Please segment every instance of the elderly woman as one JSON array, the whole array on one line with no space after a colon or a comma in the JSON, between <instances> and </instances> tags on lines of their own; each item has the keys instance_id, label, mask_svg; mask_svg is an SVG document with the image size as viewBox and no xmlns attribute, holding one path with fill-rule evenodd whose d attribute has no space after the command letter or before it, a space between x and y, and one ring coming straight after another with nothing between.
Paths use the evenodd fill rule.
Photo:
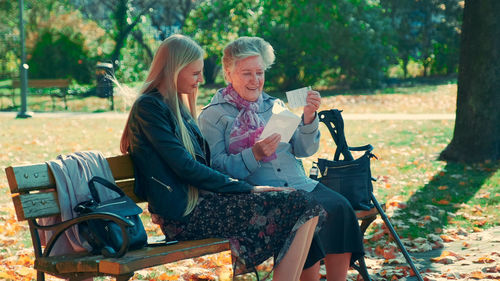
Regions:
<instances>
[{"instance_id":1,"label":"elderly woman","mask_svg":"<svg viewBox=\"0 0 500 281\"><path fill-rule=\"evenodd\" d=\"M246 272L271 257L275 257L273 280L298 280L318 221L318 216L323 216L324 211L307 193L281 187L253 186L243 181L238 181L210 168L207 145L194 120L198 85L202 80L203 52L199 45L189 38L181 35L173 35L163 42L156 53L140 96L133 105L121 139L121 152L130 154L134 163L136 182L135 193L146 200L154 222L159 224L167 239L186 240L202 239L210 237L228 238L231 246L235 273Z\"/></svg>"},{"instance_id":2,"label":"elderly woman","mask_svg":"<svg viewBox=\"0 0 500 281\"><path fill-rule=\"evenodd\" d=\"M227 87L216 92L210 104L204 108L199 117L200 127L210 146L213 167L231 176L257 185L286 186L307 191L324 207L328 214L327 220L318 234L314 239L300 280L319 280L319 261L324 258L328 280L345 280L349 265L364 254L361 232L354 212L349 202L342 196L318 182L307 177L304 171L301 161L295 157L309 157L317 151L319 144L318 118L316 112L322 102L319 93L315 91L308 91L307 104L303 110L302 121L294 133L292 138L288 143L280 142L280 134L274 134L264 139L258 139L265 125L271 116L273 106L285 106L283 102L263 92L265 77L265 71L273 62L275 57L272 46L261 38L253 37L242 37L226 45L224 50L223 63L225 78L229 83Z\"/></svg>"}]
</instances>

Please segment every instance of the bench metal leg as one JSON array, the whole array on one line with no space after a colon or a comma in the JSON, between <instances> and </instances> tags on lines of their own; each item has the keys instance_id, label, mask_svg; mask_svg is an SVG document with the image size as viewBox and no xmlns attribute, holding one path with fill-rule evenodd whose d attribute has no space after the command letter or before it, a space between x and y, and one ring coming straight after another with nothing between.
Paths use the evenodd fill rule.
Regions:
<instances>
[{"instance_id":1,"label":"bench metal leg","mask_svg":"<svg viewBox=\"0 0 500 281\"><path fill-rule=\"evenodd\" d=\"M371 281L366 265L364 258L365 257L361 257L358 261L359 265L354 264L352 267L356 270L358 271L358 272L362 277L364 281Z\"/></svg>"},{"instance_id":2,"label":"bench metal leg","mask_svg":"<svg viewBox=\"0 0 500 281\"><path fill-rule=\"evenodd\" d=\"M54 95L51 94L52 106L52 111L55 111L55 99Z\"/></svg>"},{"instance_id":3,"label":"bench metal leg","mask_svg":"<svg viewBox=\"0 0 500 281\"><path fill-rule=\"evenodd\" d=\"M66 95L63 95L63 99L65 107L65 110L68 110L67 101Z\"/></svg>"},{"instance_id":4,"label":"bench metal leg","mask_svg":"<svg viewBox=\"0 0 500 281\"><path fill-rule=\"evenodd\" d=\"M45 281L45 273L39 270L37 270L37 281Z\"/></svg>"},{"instance_id":5,"label":"bench metal leg","mask_svg":"<svg viewBox=\"0 0 500 281\"><path fill-rule=\"evenodd\" d=\"M385 224L389 230L392 236L396 242L399 248L403 254L407 262L410 266L419 281L423 281L423 280L419 272L415 266L411 258L396 232L382 208L375 197L372 192L371 197L371 199L381 216Z\"/></svg>"}]
</instances>

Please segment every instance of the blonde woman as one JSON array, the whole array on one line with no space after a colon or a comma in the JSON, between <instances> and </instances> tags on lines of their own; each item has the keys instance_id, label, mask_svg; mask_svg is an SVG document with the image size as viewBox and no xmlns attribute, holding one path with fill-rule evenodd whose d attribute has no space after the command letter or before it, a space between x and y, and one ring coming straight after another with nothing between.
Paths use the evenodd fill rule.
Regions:
<instances>
[{"instance_id":1,"label":"blonde woman","mask_svg":"<svg viewBox=\"0 0 500 281\"><path fill-rule=\"evenodd\" d=\"M313 155L318 149L320 136L318 125L317 111L321 103L321 98L318 92L310 90L307 96L307 104L303 109L302 120L289 142L281 142L279 134L274 134L264 139L259 138L265 125L271 117L273 107L286 107L282 101L263 92L266 70L274 61L275 56L272 46L262 38L254 37L241 37L230 43L224 48L223 65L225 77L229 84L215 94L210 104L204 108L199 118L200 127L210 145L213 167L233 177L244 180L255 185L287 186L308 192L328 213L327 219L314 239L300 281L319 281L320 260L324 259L328 281L345 281L349 265L364 255L362 236L355 214L350 204L344 197L320 183L307 177L299 157L307 157Z\"/></svg>"},{"instance_id":2,"label":"blonde woman","mask_svg":"<svg viewBox=\"0 0 500 281\"><path fill-rule=\"evenodd\" d=\"M121 141L122 153L130 153L136 170L135 194L147 200L155 223L159 224L167 239L189 240L213 237L230 238L235 274L247 272L270 257L275 257L273 280L298 280L319 218L325 211L303 192L281 187L253 186L233 179L210 168L208 146L198 128L194 118L198 85L202 81L203 51L192 39L181 35L173 35L163 42L156 53L140 96L133 105Z\"/></svg>"}]
</instances>

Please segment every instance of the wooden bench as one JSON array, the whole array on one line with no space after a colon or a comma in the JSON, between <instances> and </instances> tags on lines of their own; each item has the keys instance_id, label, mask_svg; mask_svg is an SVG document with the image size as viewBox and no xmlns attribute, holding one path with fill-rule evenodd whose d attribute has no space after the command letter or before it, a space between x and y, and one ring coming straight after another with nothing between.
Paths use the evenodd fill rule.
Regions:
<instances>
[{"instance_id":1,"label":"wooden bench","mask_svg":"<svg viewBox=\"0 0 500 281\"><path fill-rule=\"evenodd\" d=\"M29 225L35 256L34 268L37 272L37 280L44 280L45 273L61 278L76 280L98 276L111 276L119 280L127 280L133 275L135 271L180 260L226 251L230 249L228 240L222 239L207 239L195 241L186 241L171 245L161 245L127 252L122 258L106 258L101 255L92 255L88 253L83 253L60 256L49 256L45 249L41 245L38 231L40 227L37 223L38 218L53 216L60 214L58 199L55 189L55 182L51 171L45 163L17 166L10 166L5 169L18 221L27 221ZM134 179L134 174L132 161L128 155L106 158L109 164L117 185L121 187L127 195L138 203L143 202L133 193Z\"/></svg>"},{"instance_id":2,"label":"wooden bench","mask_svg":"<svg viewBox=\"0 0 500 281\"><path fill-rule=\"evenodd\" d=\"M7 84L2 84L4 85L0 85L0 109L4 109L4 99L1 97L6 97L11 99L12 106L15 107L15 95L13 90L12 89L11 85Z\"/></svg>"},{"instance_id":3,"label":"wooden bench","mask_svg":"<svg viewBox=\"0 0 500 281\"><path fill-rule=\"evenodd\" d=\"M55 98L62 98L64 102L65 109L68 110L67 102L68 88L71 82L71 79L28 79L28 88L41 89L58 89L50 91L50 96L52 100L52 110L55 110ZM21 81L18 79L12 79L12 98L13 104L15 107L14 94L14 90L21 87Z\"/></svg>"}]
</instances>

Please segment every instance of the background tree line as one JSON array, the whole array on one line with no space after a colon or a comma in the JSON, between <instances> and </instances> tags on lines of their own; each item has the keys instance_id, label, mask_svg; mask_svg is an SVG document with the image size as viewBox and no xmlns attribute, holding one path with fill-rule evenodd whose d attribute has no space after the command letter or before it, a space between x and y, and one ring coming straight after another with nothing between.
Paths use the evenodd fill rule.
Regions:
<instances>
[{"instance_id":1,"label":"background tree line","mask_svg":"<svg viewBox=\"0 0 500 281\"><path fill-rule=\"evenodd\" d=\"M207 85L215 83L220 75L220 59L224 44L240 36L260 36L270 42L276 50L277 61L268 74L267 85L274 89L288 89L302 85L337 86L356 88L370 88L383 86L390 77L406 78L417 74L423 76L456 74L458 67L458 55L463 1L453 0L333 0L329 1L317 0L304 1L300 0L77 0L67 1L45 0L25 0L29 74L30 78L49 78L70 77L81 83L92 83L96 61L110 61L114 63L118 78L126 82L141 81L155 49L161 41L172 33L181 32L190 35L206 49L205 73ZM8 20L0 22L0 74L3 79L17 75L19 51L18 10L17 1L0 0L0 16ZM410 67L419 67L419 72L409 71Z\"/></svg>"}]
</instances>

